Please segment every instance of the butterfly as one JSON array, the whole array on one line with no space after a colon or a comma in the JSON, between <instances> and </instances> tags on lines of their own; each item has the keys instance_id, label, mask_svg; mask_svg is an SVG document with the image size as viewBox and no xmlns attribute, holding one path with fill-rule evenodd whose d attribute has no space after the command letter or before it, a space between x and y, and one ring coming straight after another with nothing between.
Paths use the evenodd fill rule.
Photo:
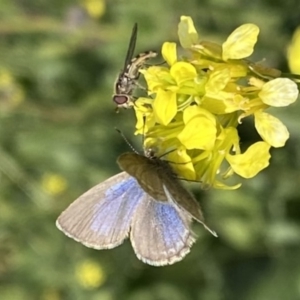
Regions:
<instances>
[{"instance_id":1,"label":"butterfly","mask_svg":"<svg viewBox=\"0 0 300 300\"><path fill-rule=\"evenodd\" d=\"M215 232L206 226L199 204L192 194L184 188L174 173L169 163L156 157L148 151L145 156L132 152L119 155L117 162L123 171L90 189L71 204L58 218L55 225L68 236L88 247L96 249L110 249L122 244L125 239L129 237L136 256L145 263L155 266L162 266L172 264L181 260L186 256L195 240L195 236L190 227L193 219L204 225L206 229L216 236Z\"/></svg>"}]
</instances>

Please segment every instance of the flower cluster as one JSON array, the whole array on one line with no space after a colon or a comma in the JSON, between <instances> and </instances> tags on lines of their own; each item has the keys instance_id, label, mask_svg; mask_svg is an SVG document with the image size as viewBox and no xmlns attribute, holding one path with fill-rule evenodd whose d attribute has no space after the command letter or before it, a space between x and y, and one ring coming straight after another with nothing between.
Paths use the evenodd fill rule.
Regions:
<instances>
[{"instance_id":1,"label":"flower cluster","mask_svg":"<svg viewBox=\"0 0 300 300\"><path fill-rule=\"evenodd\" d=\"M281 78L279 70L266 68L246 60L253 52L260 28L253 24L244 24L231 33L225 42L221 45L206 41L199 41L199 36L190 17L182 16L178 28L178 33L181 46L186 50L187 55L182 58L177 57L177 43L165 42L162 47L162 55L167 65L153 66L140 71L144 75L148 88L148 97L142 97L137 100L134 107L137 119L136 134L146 134L145 147L155 147L160 154L169 153L166 158L181 178L200 181L204 187L211 187L229 189L237 188L241 185L229 186L222 181L235 173L245 178L251 178L269 165L270 153L270 147L283 147L289 136L288 130L279 119L266 112L266 108L287 106L296 101L298 94L297 84L288 78ZM242 154L240 148L237 127L244 119L254 116L254 125L261 139L252 145Z\"/></svg>"}]
</instances>

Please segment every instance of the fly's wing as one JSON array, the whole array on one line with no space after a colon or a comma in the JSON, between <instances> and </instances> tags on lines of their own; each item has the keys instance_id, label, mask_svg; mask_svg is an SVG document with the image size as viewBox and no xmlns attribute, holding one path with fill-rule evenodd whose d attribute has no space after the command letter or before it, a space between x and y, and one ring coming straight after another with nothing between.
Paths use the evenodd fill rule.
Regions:
<instances>
[{"instance_id":1,"label":"fly's wing","mask_svg":"<svg viewBox=\"0 0 300 300\"><path fill-rule=\"evenodd\" d=\"M106 249L113 248L121 244L128 235L130 230L131 220L143 193L135 179L124 172L122 172L97 185L75 200L58 218L56 224L58 228L68 236L90 248L99 249Z\"/></svg>"},{"instance_id":2,"label":"fly's wing","mask_svg":"<svg viewBox=\"0 0 300 300\"><path fill-rule=\"evenodd\" d=\"M139 259L148 264L155 266L162 266L174 263L183 259L190 250L190 248L194 241L194 236L190 229L191 219L189 214L178 208L174 203L160 202L145 193L142 198L136 210L132 221L130 237L132 245L136 254Z\"/></svg>"},{"instance_id":3,"label":"fly's wing","mask_svg":"<svg viewBox=\"0 0 300 300\"><path fill-rule=\"evenodd\" d=\"M137 36L138 26L136 22L133 27L132 32L130 39L128 48L125 60L124 62L124 66L122 72L125 72L129 64L130 64L133 57L136 44Z\"/></svg>"}]
</instances>

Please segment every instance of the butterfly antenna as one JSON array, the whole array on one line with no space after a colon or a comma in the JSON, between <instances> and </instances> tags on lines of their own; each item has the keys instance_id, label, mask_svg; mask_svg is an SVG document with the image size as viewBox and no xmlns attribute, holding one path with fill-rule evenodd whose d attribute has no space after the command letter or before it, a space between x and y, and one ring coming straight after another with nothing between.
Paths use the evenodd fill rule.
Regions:
<instances>
[{"instance_id":1,"label":"butterfly antenna","mask_svg":"<svg viewBox=\"0 0 300 300\"><path fill-rule=\"evenodd\" d=\"M133 146L126 137L123 133L122 131L121 131L117 128L114 129L120 134L123 139L131 149L131 150L137 154L139 154L139 153Z\"/></svg>"}]
</instances>

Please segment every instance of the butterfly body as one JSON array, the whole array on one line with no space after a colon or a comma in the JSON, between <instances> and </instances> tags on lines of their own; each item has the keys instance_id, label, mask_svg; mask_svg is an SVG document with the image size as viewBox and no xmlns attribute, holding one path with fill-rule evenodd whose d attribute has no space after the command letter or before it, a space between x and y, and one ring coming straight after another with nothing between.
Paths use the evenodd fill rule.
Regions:
<instances>
[{"instance_id":1,"label":"butterfly body","mask_svg":"<svg viewBox=\"0 0 300 300\"><path fill-rule=\"evenodd\" d=\"M193 217L209 230L204 223L199 205L189 192L180 184L168 163L154 157L147 157L134 153L124 153L118 159L118 164L124 171L95 186L77 199L60 215L57 221L57 227L70 237L88 247L99 249L110 249L119 245L129 236L133 247L138 258L149 265L160 266L174 263L181 260L189 251L195 239L194 235L190 228ZM179 197L176 193L182 193Z\"/></svg>"}]
</instances>

